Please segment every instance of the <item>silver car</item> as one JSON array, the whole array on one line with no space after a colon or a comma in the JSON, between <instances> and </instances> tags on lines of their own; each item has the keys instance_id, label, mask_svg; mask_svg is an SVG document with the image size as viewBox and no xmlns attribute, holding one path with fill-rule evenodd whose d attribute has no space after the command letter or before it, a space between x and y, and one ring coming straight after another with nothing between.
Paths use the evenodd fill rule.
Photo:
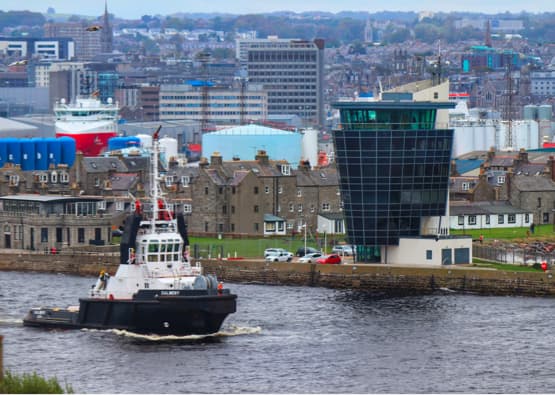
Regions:
<instances>
[{"instance_id":1,"label":"silver car","mask_svg":"<svg viewBox=\"0 0 555 395\"><path fill-rule=\"evenodd\" d=\"M324 255L320 252L315 252L317 253L310 253L303 256L304 257L299 258L299 262L302 263L315 263L317 259Z\"/></svg>"}]
</instances>

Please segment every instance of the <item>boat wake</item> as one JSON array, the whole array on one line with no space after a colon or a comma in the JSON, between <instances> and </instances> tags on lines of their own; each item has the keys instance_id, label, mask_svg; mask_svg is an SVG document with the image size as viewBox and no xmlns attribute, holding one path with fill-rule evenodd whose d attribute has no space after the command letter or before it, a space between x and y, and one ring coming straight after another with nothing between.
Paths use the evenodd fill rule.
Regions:
<instances>
[{"instance_id":1,"label":"boat wake","mask_svg":"<svg viewBox=\"0 0 555 395\"><path fill-rule=\"evenodd\" d=\"M22 319L10 318L0 318L0 326L18 326L23 324L23 320Z\"/></svg>"},{"instance_id":2,"label":"boat wake","mask_svg":"<svg viewBox=\"0 0 555 395\"><path fill-rule=\"evenodd\" d=\"M120 336L137 340L157 342L180 341L186 341L193 342L203 340L213 340L219 338L246 335L257 334L261 332L261 327L248 327L232 326L229 328L216 333L203 335L188 335L182 336L170 335L140 334L125 330L113 329L104 330L86 329L82 329L85 331L98 331L112 333Z\"/></svg>"}]
</instances>

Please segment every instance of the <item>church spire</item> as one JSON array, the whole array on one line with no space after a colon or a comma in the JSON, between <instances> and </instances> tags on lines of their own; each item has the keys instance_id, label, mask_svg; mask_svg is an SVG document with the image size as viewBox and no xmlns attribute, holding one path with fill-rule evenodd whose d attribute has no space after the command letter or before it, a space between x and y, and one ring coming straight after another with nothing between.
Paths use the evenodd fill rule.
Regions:
<instances>
[{"instance_id":1,"label":"church spire","mask_svg":"<svg viewBox=\"0 0 555 395\"><path fill-rule=\"evenodd\" d=\"M105 9L103 17L103 26L101 40L101 51L104 53L111 53L113 50L113 35L112 28L110 24L109 15L107 5L107 0L105 0Z\"/></svg>"}]
</instances>

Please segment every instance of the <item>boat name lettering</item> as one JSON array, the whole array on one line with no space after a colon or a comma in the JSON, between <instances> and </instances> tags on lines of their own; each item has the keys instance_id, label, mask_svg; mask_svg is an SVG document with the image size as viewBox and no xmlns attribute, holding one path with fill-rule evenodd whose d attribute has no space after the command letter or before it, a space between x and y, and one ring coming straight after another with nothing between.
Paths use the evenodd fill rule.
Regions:
<instances>
[{"instance_id":1,"label":"boat name lettering","mask_svg":"<svg viewBox=\"0 0 555 395\"><path fill-rule=\"evenodd\" d=\"M161 295L179 295L179 291L161 291Z\"/></svg>"}]
</instances>

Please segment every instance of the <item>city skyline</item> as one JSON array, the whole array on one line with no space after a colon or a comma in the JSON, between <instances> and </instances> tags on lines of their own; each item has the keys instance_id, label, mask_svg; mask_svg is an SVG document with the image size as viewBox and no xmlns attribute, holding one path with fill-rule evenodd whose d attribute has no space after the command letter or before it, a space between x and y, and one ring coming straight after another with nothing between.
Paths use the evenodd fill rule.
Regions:
<instances>
[{"instance_id":1,"label":"city skyline","mask_svg":"<svg viewBox=\"0 0 555 395\"><path fill-rule=\"evenodd\" d=\"M403 0L391 0L387 2L370 2L366 0L345 0L341 2L334 0L309 0L302 2L291 0L256 2L249 0L238 0L231 2L220 0L213 0L209 3L186 1L165 0L157 3L137 2L129 0L108 0L108 11L121 19L138 19L144 15L167 15L177 13L228 13L232 14L265 13L277 11L291 11L295 12L320 11L336 13L343 11L379 12L384 11L421 11L444 12L456 11L477 12L492 14L505 12L518 13L522 11L537 13L555 11L555 4L546 0L541 0L523 5L523 3L515 0L482 2L477 0L469 0L463 3L450 0L439 2L432 0L422 0L417 4ZM42 0L22 0L15 2L4 0L0 0L0 10L5 11L18 10L26 10L45 13L50 6L58 13L91 16L100 16L104 10L104 1L81 3L65 0L50 0L46 3Z\"/></svg>"}]
</instances>

